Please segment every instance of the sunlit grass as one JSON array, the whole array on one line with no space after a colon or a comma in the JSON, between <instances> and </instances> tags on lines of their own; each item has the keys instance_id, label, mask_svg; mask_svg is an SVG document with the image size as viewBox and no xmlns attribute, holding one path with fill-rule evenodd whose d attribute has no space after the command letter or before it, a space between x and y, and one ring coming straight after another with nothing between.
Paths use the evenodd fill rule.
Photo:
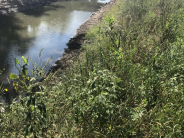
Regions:
<instances>
[{"instance_id":1,"label":"sunlit grass","mask_svg":"<svg viewBox=\"0 0 184 138\"><path fill-rule=\"evenodd\" d=\"M25 136L34 137L141 137L184 137L183 129L184 127L183 123L184 111L183 109L184 95L183 87L184 83L184 48L183 31L184 27L183 16L184 9L182 0L148 0L118 0L117 2L105 16L101 24L90 29L86 36L86 40L82 47L83 52L71 66L65 70L59 70L55 73L48 76L43 83L38 83L40 87L33 92L32 89L28 89L29 93L28 97L22 97L21 103L15 103L5 108L5 112L0 114L1 129L0 136L9 137L21 137ZM30 84L29 88L33 88L34 84ZM15 82L14 87L18 87Z\"/></svg>"}]
</instances>

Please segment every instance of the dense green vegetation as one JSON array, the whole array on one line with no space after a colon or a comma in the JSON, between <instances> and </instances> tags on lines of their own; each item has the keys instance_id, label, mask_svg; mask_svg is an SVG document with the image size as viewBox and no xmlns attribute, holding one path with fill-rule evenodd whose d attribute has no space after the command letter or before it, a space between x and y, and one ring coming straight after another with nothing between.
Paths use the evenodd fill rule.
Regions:
<instances>
[{"instance_id":1,"label":"dense green vegetation","mask_svg":"<svg viewBox=\"0 0 184 138\"><path fill-rule=\"evenodd\" d=\"M4 107L6 112L0 113L0 136L5 138L10 137L86 137L114 137L112 138L121 137L146 137L184 137L184 75L184 9L183 0L117 0L117 2L106 16L101 24L89 30L86 36L86 42L82 48L82 53L74 63L65 70L59 71L49 75L43 82L35 83L36 78L27 78L23 72L22 82L14 75L10 76L19 81L15 84L17 92L27 91L28 97L19 97L19 102L15 101L9 106ZM40 69L35 66L33 73L37 76L41 75ZM37 84L39 88L33 92L32 87ZM25 81L33 81L27 87ZM27 60L22 63L26 64Z\"/></svg>"}]
</instances>

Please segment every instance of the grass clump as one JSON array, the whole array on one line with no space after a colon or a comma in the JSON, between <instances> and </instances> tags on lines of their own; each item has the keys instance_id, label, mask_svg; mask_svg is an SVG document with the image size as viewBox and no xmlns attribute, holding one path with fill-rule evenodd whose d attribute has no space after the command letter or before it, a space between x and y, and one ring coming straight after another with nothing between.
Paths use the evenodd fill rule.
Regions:
<instances>
[{"instance_id":1,"label":"grass clump","mask_svg":"<svg viewBox=\"0 0 184 138\"><path fill-rule=\"evenodd\" d=\"M86 36L87 41L83 46L83 53L79 56L77 61L66 70L62 71L58 71L54 74L50 74L45 80L42 87L35 92L30 91L29 97L22 97L20 102L11 104L5 113L0 113L0 119L1 123L0 128L0 135L6 137L21 137L25 136L34 137L146 137L183 137L184 121L183 122L184 112L183 108L184 98L184 92L183 88L184 82L184 42L183 38L184 22L184 15L183 0L118 0L106 16L101 24L89 30Z\"/></svg>"}]
</instances>

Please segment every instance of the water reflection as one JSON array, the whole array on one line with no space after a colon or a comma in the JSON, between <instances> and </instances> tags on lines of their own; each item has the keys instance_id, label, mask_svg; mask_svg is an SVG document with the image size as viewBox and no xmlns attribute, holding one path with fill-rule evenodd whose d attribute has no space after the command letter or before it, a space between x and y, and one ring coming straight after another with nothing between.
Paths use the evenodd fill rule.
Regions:
<instances>
[{"instance_id":1,"label":"water reflection","mask_svg":"<svg viewBox=\"0 0 184 138\"><path fill-rule=\"evenodd\" d=\"M19 30L23 30L26 28L21 25L23 23L21 19L19 19L12 15L6 15L8 16L2 15L0 17L0 70L3 70L1 69L6 68L6 70L1 76L0 80L3 80L8 76L5 74L9 72L8 71L12 66L12 60L9 59L15 56L12 55L17 55L18 50L19 52L19 54L24 55L26 50L28 49L29 45L26 44L31 40L31 37L27 38L22 38L18 33ZM22 42L27 42L25 43L24 44L24 49L23 51L21 50L20 49Z\"/></svg>"},{"instance_id":2,"label":"water reflection","mask_svg":"<svg viewBox=\"0 0 184 138\"><path fill-rule=\"evenodd\" d=\"M0 82L4 81L6 83L7 77L11 72L18 73L15 68L13 59L16 58L20 59L22 55L26 57L30 56L33 60L33 62L38 62L38 56L40 49L44 48L42 53L41 60L45 62L51 57L52 57L50 64L50 66L61 56L64 51L64 48L67 48L66 44L72 36L74 36L77 28L86 20L87 20L92 13L99 8L103 4L97 3L101 0L89 0L78 0L74 1L55 2L48 6L19 13L15 13L8 15L1 15L0 18L0 71L4 68L6 69L0 77ZM31 65L29 65L28 69L32 69ZM11 97L12 93L6 93Z\"/></svg>"}]
</instances>

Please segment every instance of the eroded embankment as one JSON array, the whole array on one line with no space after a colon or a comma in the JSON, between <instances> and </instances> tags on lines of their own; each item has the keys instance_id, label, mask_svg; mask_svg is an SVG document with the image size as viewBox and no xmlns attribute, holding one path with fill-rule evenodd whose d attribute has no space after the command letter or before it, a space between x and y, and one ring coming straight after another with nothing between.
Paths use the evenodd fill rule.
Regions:
<instances>
[{"instance_id":1,"label":"eroded embankment","mask_svg":"<svg viewBox=\"0 0 184 138\"><path fill-rule=\"evenodd\" d=\"M61 58L55 62L55 64L52 68L52 70L53 72L59 69L63 69L67 68L71 63L72 65L71 61L74 61L79 54L80 54L81 50L80 51L81 46L85 40L85 35L88 30L93 26L99 23L103 18L105 13L109 11L111 6L117 1L115 0L111 0L110 2L105 4L105 5L101 7L95 12L91 15L89 19L78 28L76 34L73 38L71 38L67 44L68 47L65 51Z\"/></svg>"}]
</instances>

